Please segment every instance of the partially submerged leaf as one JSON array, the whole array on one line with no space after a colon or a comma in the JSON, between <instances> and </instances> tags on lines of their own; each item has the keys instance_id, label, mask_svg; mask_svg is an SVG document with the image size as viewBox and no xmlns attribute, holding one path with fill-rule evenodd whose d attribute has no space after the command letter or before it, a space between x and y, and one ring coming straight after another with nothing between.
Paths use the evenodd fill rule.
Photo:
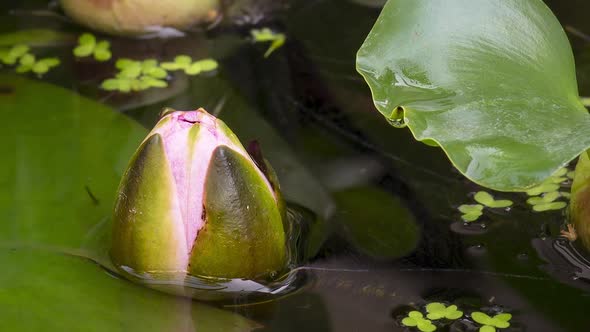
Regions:
<instances>
[{"instance_id":1,"label":"partially submerged leaf","mask_svg":"<svg viewBox=\"0 0 590 332\"><path fill-rule=\"evenodd\" d=\"M73 38L67 33L49 29L24 29L16 31L0 34L0 47L7 46L11 46L17 44L24 44L34 46L45 46L63 43Z\"/></svg>"},{"instance_id":2,"label":"partially submerged leaf","mask_svg":"<svg viewBox=\"0 0 590 332\"><path fill-rule=\"evenodd\" d=\"M429 1L389 0L358 54L356 67L370 86L377 109L388 119L400 108L403 112L405 121L417 140L424 141L432 140L441 146L456 167L466 176L475 182L497 190L520 191L539 183L590 146L590 115L578 99L573 57L566 35L556 18L541 0L433 0Z\"/></svg>"}]
</instances>

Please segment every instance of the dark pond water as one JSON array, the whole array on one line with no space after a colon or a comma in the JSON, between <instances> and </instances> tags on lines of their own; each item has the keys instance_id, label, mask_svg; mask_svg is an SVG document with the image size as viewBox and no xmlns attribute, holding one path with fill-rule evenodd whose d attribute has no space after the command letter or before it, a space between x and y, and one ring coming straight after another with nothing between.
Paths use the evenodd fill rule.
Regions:
<instances>
[{"instance_id":1,"label":"dark pond water","mask_svg":"<svg viewBox=\"0 0 590 332\"><path fill-rule=\"evenodd\" d=\"M225 22L209 32L192 31L182 38L133 40L101 36L111 41L114 58L169 60L179 54L218 59L220 66L218 72L191 77L179 73L170 78L170 87L125 95L99 90L100 82L115 74L114 61L104 63L71 57L72 39L37 49L39 55L60 57L62 64L41 78L27 74L17 76L50 83L106 104L124 116L120 118L82 118L91 106L70 94L56 95L39 88L27 90L28 81L19 81L9 67L0 70L0 108L10 116L3 116L3 132L8 132L10 145L3 147L1 175L2 261L4 277L0 277L0 304L0 330L52 330L107 330L144 331L241 330L255 322L264 331L411 331L399 323L409 310L420 309L429 302L456 303L462 311L507 312L513 314L509 331L587 331L590 321L590 271L581 248L557 238L565 220L564 211L532 212L525 193L492 193L516 202L510 209L488 209L477 223L464 224L456 207L473 202L473 194L481 189L455 171L441 150L415 142L407 129L393 129L374 109L368 87L354 69L355 54L378 15L380 8L343 0L298 0L274 12L241 13L240 20L254 15L264 20L259 24L286 33L287 43L267 58L262 57L268 44L253 44L247 39L250 27ZM299 290L277 300L249 303L247 297L212 305L236 316L133 285L100 268L91 249L103 240L99 228L106 222L119 174L104 167L122 168L144 132L136 123L151 129L163 107L188 110L203 107L226 122L244 142L257 138L279 176L286 198L326 224L324 245L316 256L303 264ZM580 0L547 2L567 29L576 55L580 94L590 96L590 4ZM0 33L32 28L51 28L76 37L83 29L65 20L36 10L48 8L41 2L25 1L17 9L14 4L1 4ZM476 331L478 326L466 318L439 324L440 331ZM70 110L65 119L53 111L60 101ZM45 123L59 129L54 132L32 131Z\"/></svg>"}]
</instances>

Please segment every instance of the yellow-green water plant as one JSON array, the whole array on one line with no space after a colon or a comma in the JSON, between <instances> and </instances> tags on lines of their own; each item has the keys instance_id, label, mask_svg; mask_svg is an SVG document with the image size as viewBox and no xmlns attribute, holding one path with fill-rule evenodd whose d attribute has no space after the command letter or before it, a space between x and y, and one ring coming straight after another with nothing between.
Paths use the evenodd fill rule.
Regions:
<instances>
[{"instance_id":1,"label":"yellow-green water plant","mask_svg":"<svg viewBox=\"0 0 590 332\"><path fill-rule=\"evenodd\" d=\"M419 311L410 311L406 317L402 319L402 325L409 327L416 327L419 331L424 332L432 332L436 330L436 326L435 326L430 319L425 318L423 314Z\"/></svg>"},{"instance_id":2,"label":"yellow-green water plant","mask_svg":"<svg viewBox=\"0 0 590 332\"><path fill-rule=\"evenodd\" d=\"M466 222L473 222L479 219L483 213L484 207L491 208L506 208L512 206L513 204L512 200L503 199L497 200L489 193L485 191L478 191L474 196L474 200L479 204L464 204L459 206L458 209L462 214L461 219Z\"/></svg>"},{"instance_id":3,"label":"yellow-green water plant","mask_svg":"<svg viewBox=\"0 0 590 332\"><path fill-rule=\"evenodd\" d=\"M504 329L510 327L510 322L512 315L508 313L503 313L497 314L492 317L482 312L476 312L471 312L471 318L476 322L482 325L479 330L479 332L495 332L497 328Z\"/></svg>"},{"instance_id":4,"label":"yellow-green water plant","mask_svg":"<svg viewBox=\"0 0 590 332\"><path fill-rule=\"evenodd\" d=\"M9 49L0 50L0 60L3 64L8 65L12 65L16 64L19 59L24 55L29 54L30 48L28 45L22 44L18 44L13 46Z\"/></svg>"},{"instance_id":5,"label":"yellow-green water plant","mask_svg":"<svg viewBox=\"0 0 590 332\"><path fill-rule=\"evenodd\" d=\"M479 204L463 204L458 207L458 210L462 213L461 217L463 221L468 222L472 222L477 220L483 213L483 205Z\"/></svg>"},{"instance_id":6,"label":"yellow-green water plant","mask_svg":"<svg viewBox=\"0 0 590 332\"><path fill-rule=\"evenodd\" d=\"M21 73L25 73L31 71L38 75L42 75L48 72L52 68L57 66L60 64L60 60L54 57L50 58L36 59L34 55L29 54L25 54L19 61L19 65L16 69L16 72Z\"/></svg>"},{"instance_id":7,"label":"yellow-green water plant","mask_svg":"<svg viewBox=\"0 0 590 332\"><path fill-rule=\"evenodd\" d=\"M513 205L513 201L504 199L502 200L496 200L492 195L485 191L478 191L474 196L475 201L487 207L492 208L504 208L509 207Z\"/></svg>"},{"instance_id":8,"label":"yellow-green water plant","mask_svg":"<svg viewBox=\"0 0 590 332\"><path fill-rule=\"evenodd\" d=\"M431 320L437 320L442 319L455 320L460 318L463 316L463 312L459 310L457 306L455 305L446 306L445 304L438 302L433 302L426 305L427 318Z\"/></svg>"},{"instance_id":9,"label":"yellow-green water plant","mask_svg":"<svg viewBox=\"0 0 590 332\"><path fill-rule=\"evenodd\" d=\"M456 168L471 180L483 186L502 191L525 191L542 182L590 146L590 115L579 99L573 55L566 34L556 18L542 0L432 0L428 1L390 0L384 7L377 21L357 54L357 68L370 87L375 106L387 120L395 119L399 113L416 139L425 143L434 142L443 149ZM506 28L516 26L514 17L518 18L518 29Z\"/></svg>"},{"instance_id":10,"label":"yellow-green water plant","mask_svg":"<svg viewBox=\"0 0 590 332\"><path fill-rule=\"evenodd\" d=\"M149 59L141 61L123 58L117 60L115 66L119 71L114 78L107 79L101 83L101 88L108 91L118 91L122 92L139 91L151 88L164 88L169 85L165 79L168 75L167 71L159 66L158 61L154 59Z\"/></svg>"},{"instance_id":11,"label":"yellow-green water plant","mask_svg":"<svg viewBox=\"0 0 590 332\"><path fill-rule=\"evenodd\" d=\"M78 45L74 48L73 53L76 57L87 57L92 55L96 61L100 61L101 62L110 60L112 56L110 49L110 42L107 40L102 40L98 41L94 35L90 33L83 33L78 39Z\"/></svg>"},{"instance_id":12,"label":"yellow-green water plant","mask_svg":"<svg viewBox=\"0 0 590 332\"><path fill-rule=\"evenodd\" d=\"M568 192L560 191L562 184L570 180L569 176L573 176L573 172L571 172L566 168L561 168L540 184L526 191L526 194L530 196L527 201L528 204L532 206L532 210L536 212L541 212L559 210L567 207L567 202L561 201L555 201L561 198L568 200L570 195Z\"/></svg>"},{"instance_id":13,"label":"yellow-green water plant","mask_svg":"<svg viewBox=\"0 0 590 332\"><path fill-rule=\"evenodd\" d=\"M47 73L50 69L59 65L60 63L60 59L54 57L38 59L30 52L30 48L28 45L18 44L7 50L0 51L0 61L6 65L19 65L15 68L17 73L24 73L32 71L36 74L41 75Z\"/></svg>"},{"instance_id":14,"label":"yellow-green water plant","mask_svg":"<svg viewBox=\"0 0 590 332\"><path fill-rule=\"evenodd\" d=\"M275 32L269 28L262 28L260 29L252 29L250 32L252 39L255 43L262 43L271 42L269 47L264 55L265 58L270 56L273 52L282 46L285 42L286 38L285 34L281 33Z\"/></svg>"},{"instance_id":15,"label":"yellow-green water plant","mask_svg":"<svg viewBox=\"0 0 590 332\"><path fill-rule=\"evenodd\" d=\"M216 70L218 67L218 63L216 60L208 58L195 61L188 55L177 55L172 62L165 62L161 64L161 67L166 70L174 71L178 70L182 70L188 75L197 75L203 72L208 72Z\"/></svg>"}]
</instances>

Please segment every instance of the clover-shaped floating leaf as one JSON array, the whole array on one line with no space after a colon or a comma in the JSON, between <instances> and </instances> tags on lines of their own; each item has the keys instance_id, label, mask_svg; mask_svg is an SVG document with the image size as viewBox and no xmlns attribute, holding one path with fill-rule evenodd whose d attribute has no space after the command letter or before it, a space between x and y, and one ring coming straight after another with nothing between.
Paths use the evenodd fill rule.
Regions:
<instances>
[{"instance_id":1,"label":"clover-shaped floating leaf","mask_svg":"<svg viewBox=\"0 0 590 332\"><path fill-rule=\"evenodd\" d=\"M470 317L476 322L483 325L479 331L482 332L490 331L491 332L495 332L497 328L507 328L510 326L509 322L512 317L512 315L508 313L504 313L498 314L492 317L482 312L473 312Z\"/></svg>"},{"instance_id":2,"label":"clover-shaped floating leaf","mask_svg":"<svg viewBox=\"0 0 590 332\"><path fill-rule=\"evenodd\" d=\"M112 56L110 49L110 42L105 40L101 41L97 41L95 36L89 33L85 33L80 36L78 40L79 44L75 49L74 47L73 54L77 57L86 57L92 55L94 56L95 60L103 62L104 61L108 61Z\"/></svg>"},{"instance_id":3,"label":"clover-shaped floating leaf","mask_svg":"<svg viewBox=\"0 0 590 332\"><path fill-rule=\"evenodd\" d=\"M578 97L574 60L568 39L557 19L541 0L507 1L503 0L470 1L460 0L390 0L384 7L372 30L357 54L357 68L370 86L375 107L389 120L397 109L403 112L404 121L418 141L435 141L446 153L458 170L475 182L493 189L508 191L522 191L541 182L568 162L590 147L590 116ZM556 118L560 121L547 121Z\"/></svg>"},{"instance_id":4,"label":"clover-shaped floating leaf","mask_svg":"<svg viewBox=\"0 0 590 332\"><path fill-rule=\"evenodd\" d=\"M568 206L566 202L553 202L551 203L547 203L535 205L533 206L533 210L536 212L543 212L553 210L559 210L563 209Z\"/></svg>"},{"instance_id":5,"label":"clover-shaped floating leaf","mask_svg":"<svg viewBox=\"0 0 590 332\"><path fill-rule=\"evenodd\" d=\"M509 200L495 200L493 196L487 192L483 191L482 191L475 193L474 199L479 203L491 208L503 208L512 206L513 202Z\"/></svg>"},{"instance_id":6,"label":"clover-shaped floating leaf","mask_svg":"<svg viewBox=\"0 0 590 332\"><path fill-rule=\"evenodd\" d=\"M18 44L7 50L2 51L0 54L0 59L4 64L9 65L14 65L20 58L28 53L30 49L30 47L26 45L22 44Z\"/></svg>"},{"instance_id":7,"label":"clover-shaped floating leaf","mask_svg":"<svg viewBox=\"0 0 590 332\"><path fill-rule=\"evenodd\" d=\"M168 83L164 80L168 75L165 69L160 67L157 60L153 59L149 59L141 61L123 58L116 60L115 67L121 71L114 78L105 80L101 85L101 88L108 91L118 91L122 92L139 91L151 88L164 88L168 86Z\"/></svg>"},{"instance_id":8,"label":"clover-shaped floating leaf","mask_svg":"<svg viewBox=\"0 0 590 332\"><path fill-rule=\"evenodd\" d=\"M479 204L469 205L470 204L465 204L460 206L459 205L458 209L462 214L462 219L466 222L472 222L478 219L483 213L483 205Z\"/></svg>"},{"instance_id":9,"label":"clover-shaped floating leaf","mask_svg":"<svg viewBox=\"0 0 590 332\"><path fill-rule=\"evenodd\" d=\"M436 330L436 326L428 319L424 318L423 314L418 311L412 311L408 313L408 317L405 317L402 321L402 325L409 327L417 327L420 331L425 332L432 332Z\"/></svg>"},{"instance_id":10,"label":"clover-shaped floating leaf","mask_svg":"<svg viewBox=\"0 0 590 332\"><path fill-rule=\"evenodd\" d=\"M269 56L273 52L284 44L286 37L283 33L277 33L268 28L263 28L261 29L254 29L250 31L251 35L255 43L262 42L266 42L270 41L272 43L267 50L264 55L265 58Z\"/></svg>"},{"instance_id":11,"label":"clover-shaped floating leaf","mask_svg":"<svg viewBox=\"0 0 590 332\"><path fill-rule=\"evenodd\" d=\"M436 302L432 302L426 306L426 310L428 313L427 318L432 320L436 320L444 318L451 320L455 320L463 316L463 312L458 310L458 307L455 305L451 305L447 307L444 304Z\"/></svg>"},{"instance_id":12,"label":"clover-shaped floating leaf","mask_svg":"<svg viewBox=\"0 0 590 332\"><path fill-rule=\"evenodd\" d=\"M166 62L161 64L161 68L168 70L182 70L188 75L197 75L202 72L206 72L216 70L218 67L218 62L212 59L204 59L193 62L192 57L185 55L180 55L175 57L174 62Z\"/></svg>"},{"instance_id":13,"label":"clover-shaped floating leaf","mask_svg":"<svg viewBox=\"0 0 590 332\"><path fill-rule=\"evenodd\" d=\"M19 73L23 73L31 71L39 75L45 74L47 72L52 68L57 66L60 64L60 60L56 58L47 58L36 60L35 56L31 54L25 54L20 58L19 65L15 70Z\"/></svg>"}]
</instances>

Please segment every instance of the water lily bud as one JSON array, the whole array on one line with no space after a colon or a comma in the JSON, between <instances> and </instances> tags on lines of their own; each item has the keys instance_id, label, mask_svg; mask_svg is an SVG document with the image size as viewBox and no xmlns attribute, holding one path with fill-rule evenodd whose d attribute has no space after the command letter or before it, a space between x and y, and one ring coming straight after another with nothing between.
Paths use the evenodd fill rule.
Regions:
<instances>
[{"instance_id":1,"label":"water lily bud","mask_svg":"<svg viewBox=\"0 0 590 332\"><path fill-rule=\"evenodd\" d=\"M168 27L182 29L196 23L213 21L219 14L220 0L87 0L60 0L61 5L66 14L78 22L92 29L116 35L136 35L154 32L158 29Z\"/></svg>"},{"instance_id":2,"label":"water lily bud","mask_svg":"<svg viewBox=\"0 0 590 332\"><path fill-rule=\"evenodd\" d=\"M283 203L276 183L268 179L263 171L269 164L259 167L229 128L221 121L200 108L195 111L169 111L160 120L135 153L121 182L114 212L111 257L116 266L142 273L173 273L198 276L254 279L265 278L285 268L287 261L287 252Z\"/></svg>"}]
</instances>

